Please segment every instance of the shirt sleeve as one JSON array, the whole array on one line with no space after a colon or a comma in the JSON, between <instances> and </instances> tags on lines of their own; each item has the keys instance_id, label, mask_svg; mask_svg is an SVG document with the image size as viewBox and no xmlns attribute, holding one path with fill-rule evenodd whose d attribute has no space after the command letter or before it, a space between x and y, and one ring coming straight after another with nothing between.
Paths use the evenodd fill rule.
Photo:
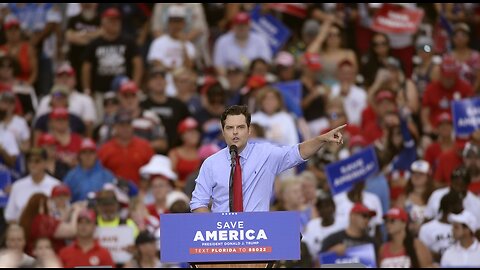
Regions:
<instances>
[{"instance_id":1,"label":"shirt sleeve","mask_svg":"<svg viewBox=\"0 0 480 270\"><path fill-rule=\"evenodd\" d=\"M12 221L17 221L19 215L20 210L18 208L16 203L15 202L18 195L17 194L16 190L15 185L13 185L5 210L4 215L5 219L7 222Z\"/></svg>"},{"instance_id":2,"label":"shirt sleeve","mask_svg":"<svg viewBox=\"0 0 480 270\"><path fill-rule=\"evenodd\" d=\"M220 68L226 68L225 60L224 57L225 55L224 54L225 52L221 49L225 42L224 41L225 36L220 36L215 44L213 54L214 52L214 63L215 67Z\"/></svg>"},{"instance_id":3,"label":"shirt sleeve","mask_svg":"<svg viewBox=\"0 0 480 270\"><path fill-rule=\"evenodd\" d=\"M207 159L201 167L199 174L196 180L195 179L196 184L195 188L192 194L192 198L190 203L190 207L191 211L203 207L208 207L209 202L213 192L213 182L210 176L209 172L211 169Z\"/></svg>"},{"instance_id":4,"label":"shirt sleeve","mask_svg":"<svg viewBox=\"0 0 480 270\"><path fill-rule=\"evenodd\" d=\"M299 150L299 146L298 144L291 146L286 146L280 147L272 144L272 158L268 160L271 162L273 168L273 172L275 175L280 173L286 170L296 166L306 161L301 156Z\"/></svg>"},{"instance_id":5,"label":"shirt sleeve","mask_svg":"<svg viewBox=\"0 0 480 270\"><path fill-rule=\"evenodd\" d=\"M20 151L17 143L14 136L12 132L5 130L7 131L2 132L3 139L0 141L1 145L10 156L18 156L20 153Z\"/></svg>"}]
</instances>

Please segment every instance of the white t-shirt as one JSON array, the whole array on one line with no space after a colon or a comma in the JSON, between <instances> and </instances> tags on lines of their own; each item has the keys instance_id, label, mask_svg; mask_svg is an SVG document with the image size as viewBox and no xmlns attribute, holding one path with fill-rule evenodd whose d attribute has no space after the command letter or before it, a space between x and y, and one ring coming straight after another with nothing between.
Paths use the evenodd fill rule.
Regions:
<instances>
[{"instance_id":1,"label":"white t-shirt","mask_svg":"<svg viewBox=\"0 0 480 270\"><path fill-rule=\"evenodd\" d=\"M156 60L161 61L163 65L169 68L177 68L183 66L184 62L183 55L183 49L182 42L178 40L171 38L171 35L165 34L155 39L152 43L149 50L147 60L150 62ZM192 60L195 56L195 49L194 45L190 42L186 40L185 44L188 56Z\"/></svg>"},{"instance_id":2,"label":"white t-shirt","mask_svg":"<svg viewBox=\"0 0 480 270\"><path fill-rule=\"evenodd\" d=\"M453 245L454 242L452 229L452 225L447 223L443 223L435 219L422 225L420 228L418 237L420 241L422 241L429 250L436 253L443 254L446 249Z\"/></svg>"},{"instance_id":3,"label":"white t-shirt","mask_svg":"<svg viewBox=\"0 0 480 270\"><path fill-rule=\"evenodd\" d=\"M6 206L4 215L7 221L18 221L19 218L24 208L33 194L38 193L42 193L49 197L53 188L61 183L59 180L47 174L46 173L43 179L40 183L34 183L30 175L24 178L20 179L13 183L9 199Z\"/></svg>"},{"instance_id":4,"label":"white t-shirt","mask_svg":"<svg viewBox=\"0 0 480 270\"><path fill-rule=\"evenodd\" d=\"M315 260L320 252L322 248L322 244L324 239L330 235L337 232L345 229L348 225L347 220L336 218L334 223L330 226L324 228L321 224L321 218L316 218L309 221L306 226L303 235L302 241L306 244L313 259Z\"/></svg>"},{"instance_id":5,"label":"white t-shirt","mask_svg":"<svg viewBox=\"0 0 480 270\"><path fill-rule=\"evenodd\" d=\"M379 198L376 194L366 191L362 191L362 203L370 209L375 211L376 215L370 220L369 225L369 237L375 237L375 230L376 226L383 224L383 212L381 202ZM342 192L342 193L335 195L334 199L336 207L336 219L342 219L349 220L350 212L354 205L354 204L347 196L347 192Z\"/></svg>"},{"instance_id":6,"label":"white t-shirt","mask_svg":"<svg viewBox=\"0 0 480 270\"><path fill-rule=\"evenodd\" d=\"M29 140L31 135L30 130L30 129L26 120L20 116L14 115L11 121L7 124L4 123L0 123L0 129L2 129L10 131L14 136L18 144L24 141L25 141Z\"/></svg>"},{"instance_id":7,"label":"white t-shirt","mask_svg":"<svg viewBox=\"0 0 480 270\"><path fill-rule=\"evenodd\" d=\"M441 259L441 267L449 267L453 266L462 267L480 267L480 245L478 240L474 239L474 243L470 247L466 248L462 247L458 242L446 250Z\"/></svg>"},{"instance_id":8,"label":"white t-shirt","mask_svg":"<svg viewBox=\"0 0 480 270\"><path fill-rule=\"evenodd\" d=\"M273 142L277 143L281 145L293 145L299 143L299 138L296 127L294 118L289 113L282 111L276 113L272 115L268 115L261 111L252 114L251 121L253 123L257 123L265 129L265 134L267 139Z\"/></svg>"},{"instance_id":9,"label":"white t-shirt","mask_svg":"<svg viewBox=\"0 0 480 270\"><path fill-rule=\"evenodd\" d=\"M451 187L446 187L437 190L432 193L428 201L427 206L425 210L425 217L430 218L440 218L439 209L441 200L443 196L449 193ZM476 218L477 221L480 225L480 198L475 195L472 192L468 191L466 196L463 201L463 205L465 210L469 210Z\"/></svg>"},{"instance_id":10,"label":"white t-shirt","mask_svg":"<svg viewBox=\"0 0 480 270\"><path fill-rule=\"evenodd\" d=\"M97 120L96 109L93 100L90 96L75 91L69 94L68 107L69 112L79 117L84 121L91 122L96 122ZM50 103L51 99L51 95L47 95L41 99L41 100L36 113L37 117L45 114L51 111Z\"/></svg>"},{"instance_id":11,"label":"white t-shirt","mask_svg":"<svg viewBox=\"0 0 480 270\"><path fill-rule=\"evenodd\" d=\"M355 85L352 85L347 95L343 99L344 108L348 118L348 122L355 125L360 126L361 122L362 112L367 106L368 101L367 98L367 94L365 90ZM332 86L330 96L331 98L335 97L340 96L340 84L337 83Z\"/></svg>"},{"instance_id":12,"label":"white t-shirt","mask_svg":"<svg viewBox=\"0 0 480 270\"><path fill-rule=\"evenodd\" d=\"M21 153L20 152L15 136L11 131L0 128L0 146L11 156L17 156Z\"/></svg>"},{"instance_id":13,"label":"white t-shirt","mask_svg":"<svg viewBox=\"0 0 480 270\"><path fill-rule=\"evenodd\" d=\"M215 44L213 54L214 52L214 66L218 68L240 67L245 68L249 66L251 61L257 58L261 58L270 63L272 58L272 53L267 41L264 37L254 32L250 32L248 40L245 46L242 47L237 44L233 33L231 31L219 37Z\"/></svg>"}]
</instances>

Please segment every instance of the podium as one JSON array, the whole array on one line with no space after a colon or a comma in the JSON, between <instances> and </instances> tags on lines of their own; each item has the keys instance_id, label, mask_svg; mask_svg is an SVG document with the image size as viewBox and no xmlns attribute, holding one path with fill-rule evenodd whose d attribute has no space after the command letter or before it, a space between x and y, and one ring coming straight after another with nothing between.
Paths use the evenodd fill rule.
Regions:
<instances>
[{"instance_id":1,"label":"podium","mask_svg":"<svg viewBox=\"0 0 480 270\"><path fill-rule=\"evenodd\" d=\"M284 211L276 212L201 213L173 214L161 214L160 238L160 252L161 262L189 262L192 268L272 268L276 260L300 260L300 218L298 212Z\"/></svg>"}]
</instances>

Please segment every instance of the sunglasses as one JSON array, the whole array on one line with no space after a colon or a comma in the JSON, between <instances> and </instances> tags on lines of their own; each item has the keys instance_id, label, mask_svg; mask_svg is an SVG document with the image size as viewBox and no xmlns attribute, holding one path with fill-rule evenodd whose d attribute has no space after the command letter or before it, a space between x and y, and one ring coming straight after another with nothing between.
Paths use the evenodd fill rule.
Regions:
<instances>
[{"instance_id":1,"label":"sunglasses","mask_svg":"<svg viewBox=\"0 0 480 270\"><path fill-rule=\"evenodd\" d=\"M330 119L334 120L338 119L342 117L345 117L345 114L343 113L331 112L333 113L329 113L328 116Z\"/></svg>"},{"instance_id":2,"label":"sunglasses","mask_svg":"<svg viewBox=\"0 0 480 270\"><path fill-rule=\"evenodd\" d=\"M42 162L44 160L40 159L30 159L29 158L28 163L33 163L37 164Z\"/></svg>"},{"instance_id":3,"label":"sunglasses","mask_svg":"<svg viewBox=\"0 0 480 270\"><path fill-rule=\"evenodd\" d=\"M389 224L388 223L392 224L396 222L397 219L387 219L386 218L385 223Z\"/></svg>"},{"instance_id":4,"label":"sunglasses","mask_svg":"<svg viewBox=\"0 0 480 270\"><path fill-rule=\"evenodd\" d=\"M360 214L361 217L365 219L369 219L372 217L368 214Z\"/></svg>"}]
</instances>

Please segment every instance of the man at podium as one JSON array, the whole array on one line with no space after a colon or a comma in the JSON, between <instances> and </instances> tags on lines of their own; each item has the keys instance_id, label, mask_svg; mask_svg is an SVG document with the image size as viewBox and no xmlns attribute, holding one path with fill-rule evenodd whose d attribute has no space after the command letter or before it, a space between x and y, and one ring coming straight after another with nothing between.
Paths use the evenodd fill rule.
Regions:
<instances>
[{"instance_id":1,"label":"man at podium","mask_svg":"<svg viewBox=\"0 0 480 270\"><path fill-rule=\"evenodd\" d=\"M251 116L246 106L235 105L226 109L221 117L222 132L227 145L226 147L205 160L201 167L192 196L190 206L191 212L239 212L270 211L270 200L276 175L305 161L311 157L325 145L331 143L343 144L343 140L341 131L346 125L339 126L328 132L298 144L290 146L280 146L265 142L253 142L249 140ZM211 210L208 206L212 198Z\"/></svg>"}]
</instances>

